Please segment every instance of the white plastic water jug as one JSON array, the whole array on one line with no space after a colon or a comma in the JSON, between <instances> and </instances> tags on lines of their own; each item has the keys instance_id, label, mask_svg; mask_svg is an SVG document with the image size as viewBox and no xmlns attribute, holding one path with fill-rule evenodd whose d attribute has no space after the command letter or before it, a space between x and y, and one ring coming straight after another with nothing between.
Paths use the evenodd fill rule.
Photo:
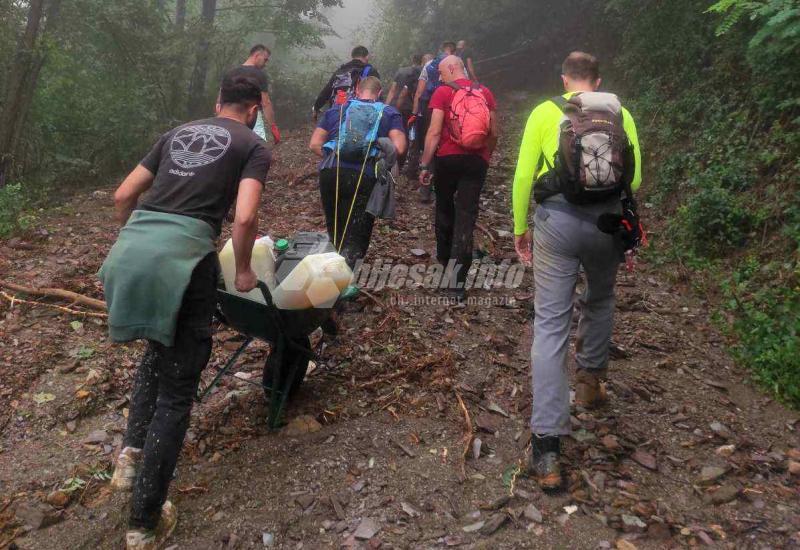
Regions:
<instances>
[{"instance_id":1,"label":"white plastic water jug","mask_svg":"<svg viewBox=\"0 0 800 550\"><path fill-rule=\"evenodd\" d=\"M353 273L343 257L335 252L308 255L300 261L272 292L274 302L279 309L290 310L299 310L317 307L331 307L344 289L352 282Z\"/></svg>"},{"instance_id":2,"label":"white plastic water jug","mask_svg":"<svg viewBox=\"0 0 800 550\"><path fill-rule=\"evenodd\" d=\"M266 284L271 291L275 286L275 266L274 243L270 237L263 237L256 240L253 247L251 259L251 266L258 279ZM235 290L236 263L232 239L229 239L219 254L219 258L222 269L226 291L239 296L265 304L264 296L260 289L256 288L247 293L241 293Z\"/></svg>"}]
</instances>

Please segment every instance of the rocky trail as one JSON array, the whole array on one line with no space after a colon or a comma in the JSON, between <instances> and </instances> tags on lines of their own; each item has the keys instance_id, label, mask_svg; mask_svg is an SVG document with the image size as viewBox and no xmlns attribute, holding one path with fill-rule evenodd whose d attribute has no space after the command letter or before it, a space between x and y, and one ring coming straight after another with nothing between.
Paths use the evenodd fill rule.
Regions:
<instances>
[{"instance_id":1,"label":"rocky trail","mask_svg":"<svg viewBox=\"0 0 800 550\"><path fill-rule=\"evenodd\" d=\"M383 289L361 297L343 318L339 337L324 342L322 355L288 410L289 426L273 434L266 429L264 394L247 380L258 380L269 346L256 344L240 359L237 378L227 378L208 399L194 408L190 430L170 495L180 514L173 549L294 548L658 548L700 546L727 548L800 547L800 416L759 392L726 353L727 342L710 326L710 305L683 280L643 262L634 277L621 272L608 406L592 413L573 411L573 436L566 443L564 461L571 475L563 494L547 496L519 472L529 437L531 274L516 289L496 288L473 291L475 302L460 310L438 302L439 292L423 288ZM125 426L129 391L141 345L110 346L102 318L77 315L45 306L9 301L7 292L0 302L0 548L122 548L126 517L124 497L110 493L108 481ZM111 186L41 212L37 229L0 243L0 280L37 287L58 287L102 299L95 274L117 233L111 214ZM277 237L324 227L312 161L305 147L309 129L290 132L278 150L264 204L261 231ZM514 260L508 199L519 133L530 98L506 97L501 145L484 192L476 246L493 261ZM412 184L400 181L398 219L376 226L369 258L406 264L433 263L433 209L419 204ZM211 366L219 366L239 344L235 333L219 329Z\"/></svg>"}]
</instances>

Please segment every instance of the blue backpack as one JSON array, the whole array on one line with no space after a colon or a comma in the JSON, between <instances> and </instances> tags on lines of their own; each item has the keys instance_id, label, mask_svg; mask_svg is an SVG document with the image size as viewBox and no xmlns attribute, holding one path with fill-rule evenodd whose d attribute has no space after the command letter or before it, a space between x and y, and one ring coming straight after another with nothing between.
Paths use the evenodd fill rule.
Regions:
<instances>
[{"instance_id":1,"label":"blue backpack","mask_svg":"<svg viewBox=\"0 0 800 550\"><path fill-rule=\"evenodd\" d=\"M445 54L440 54L426 67L427 79L425 91L423 95L423 99L430 99L435 91L442 83L440 79L439 68L440 63L448 56Z\"/></svg>"},{"instance_id":2,"label":"blue backpack","mask_svg":"<svg viewBox=\"0 0 800 550\"><path fill-rule=\"evenodd\" d=\"M365 162L370 158L377 155L378 149L376 145L382 116L386 105L379 102L367 102L356 99L352 99L345 104L340 115L341 121L336 139L327 142L324 147L337 155L340 161L355 163Z\"/></svg>"}]
</instances>

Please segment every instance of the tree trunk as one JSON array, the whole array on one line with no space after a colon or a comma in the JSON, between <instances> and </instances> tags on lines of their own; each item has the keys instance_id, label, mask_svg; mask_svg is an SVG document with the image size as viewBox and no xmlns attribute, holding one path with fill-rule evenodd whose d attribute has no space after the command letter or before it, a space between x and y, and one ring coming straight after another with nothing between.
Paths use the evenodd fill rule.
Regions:
<instances>
[{"instance_id":1,"label":"tree trunk","mask_svg":"<svg viewBox=\"0 0 800 550\"><path fill-rule=\"evenodd\" d=\"M186 13L186 0L176 0L175 26L177 31L183 31L185 27Z\"/></svg>"},{"instance_id":2,"label":"tree trunk","mask_svg":"<svg viewBox=\"0 0 800 550\"><path fill-rule=\"evenodd\" d=\"M2 113L0 113L0 189L7 184L8 174L12 167L15 152L19 139L19 131L26 114L25 104L28 96L32 95L36 82L36 78L31 78L31 69L35 69L37 57L37 44L44 14L44 0L30 0L26 28L19 40L14 58L10 66L8 74Z\"/></svg>"},{"instance_id":3,"label":"tree trunk","mask_svg":"<svg viewBox=\"0 0 800 550\"><path fill-rule=\"evenodd\" d=\"M203 27L198 41L196 61L189 88L188 113L190 118L195 118L211 111L211 106L206 104L205 89L210 57L210 39L213 29L217 0L203 0L202 7L202 19Z\"/></svg>"}]
</instances>

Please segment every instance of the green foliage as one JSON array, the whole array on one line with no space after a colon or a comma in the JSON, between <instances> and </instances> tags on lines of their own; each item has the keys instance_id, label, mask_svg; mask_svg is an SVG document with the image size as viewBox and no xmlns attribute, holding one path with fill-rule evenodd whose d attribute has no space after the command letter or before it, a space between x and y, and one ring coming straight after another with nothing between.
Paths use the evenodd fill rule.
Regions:
<instances>
[{"instance_id":1,"label":"green foliage","mask_svg":"<svg viewBox=\"0 0 800 550\"><path fill-rule=\"evenodd\" d=\"M768 263L762 267L759 259L753 257L747 261L722 285L727 301L726 307L734 316L734 321L729 331L739 338L734 353L740 361L751 369L756 379L767 387L777 396L791 403L796 407L800 407L800 282L800 264L777 261ZM768 278L784 278L784 285L765 284Z\"/></svg>"},{"instance_id":2,"label":"green foliage","mask_svg":"<svg viewBox=\"0 0 800 550\"><path fill-rule=\"evenodd\" d=\"M684 235L684 239L693 252L701 256L716 257L744 245L754 221L753 213L742 204L740 199L732 192L720 186L706 186L690 197L685 205L680 208L677 219L680 232Z\"/></svg>"},{"instance_id":3,"label":"green foliage","mask_svg":"<svg viewBox=\"0 0 800 550\"><path fill-rule=\"evenodd\" d=\"M24 192L21 184L16 183L14 184L9 184L0 189L0 237L7 237L16 230L29 228L35 219L28 212L30 205L28 198Z\"/></svg>"}]
</instances>

